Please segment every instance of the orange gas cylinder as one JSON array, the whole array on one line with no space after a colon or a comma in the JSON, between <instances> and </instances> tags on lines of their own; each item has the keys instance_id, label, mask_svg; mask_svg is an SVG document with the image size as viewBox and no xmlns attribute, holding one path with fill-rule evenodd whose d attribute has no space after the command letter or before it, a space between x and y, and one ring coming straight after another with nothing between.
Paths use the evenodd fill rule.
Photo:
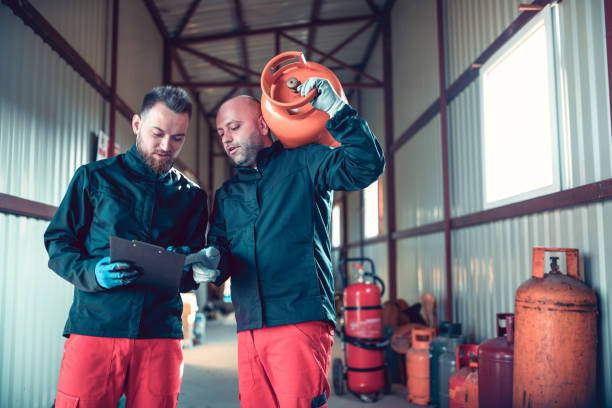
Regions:
<instances>
[{"instance_id":1,"label":"orange gas cylinder","mask_svg":"<svg viewBox=\"0 0 612 408\"><path fill-rule=\"evenodd\" d=\"M270 60L263 69L261 76L261 87L262 91L261 102L262 113L265 120L272 132L286 148L292 148L314 142L335 147L340 145L326 129L325 125L329 118L327 113L313 108L310 103L317 94L316 88L303 98L296 88L309 78L314 77L328 79L334 89L341 98L346 101L346 97L339 81L332 71L320 64L307 61L302 53L294 51L279 54Z\"/></svg>"},{"instance_id":2,"label":"orange gas cylinder","mask_svg":"<svg viewBox=\"0 0 612 408\"><path fill-rule=\"evenodd\" d=\"M466 395L466 408L478 408L479 404L479 393L478 370L478 363L477 356L475 355L470 358L469 366L471 371L467 376L465 381Z\"/></svg>"},{"instance_id":3,"label":"orange gas cylinder","mask_svg":"<svg viewBox=\"0 0 612 408\"><path fill-rule=\"evenodd\" d=\"M412 347L407 351L406 356L407 387L408 393L407 397L410 402L417 405L427 406L430 400L429 355L429 346L431 341L435 335L435 328L426 328L424 329L416 329L412 330Z\"/></svg>"},{"instance_id":4,"label":"orange gas cylinder","mask_svg":"<svg viewBox=\"0 0 612 408\"><path fill-rule=\"evenodd\" d=\"M478 351L478 344L462 344L456 348L456 371L451 374L449 381L449 408L466 408L466 378L476 369L469 366L471 356L477 355Z\"/></svg>"},{"instance_id":5,"label":"orange gas cylinder","mask_svg":"<svg viewBox=\"0 0 612 408\"><path fill-rule=\"evenodd\" d=\"M547 408L554 407L596 407L597 299L595 293L580 280L578 269L578 249L534 247L532 277L517 289L515 299L515 329L513 387L513 407ZM557 257L551 257L551 272L544 274L545 252L566 252L567 275L560 274Z\"/></svg>"}]
</instances>

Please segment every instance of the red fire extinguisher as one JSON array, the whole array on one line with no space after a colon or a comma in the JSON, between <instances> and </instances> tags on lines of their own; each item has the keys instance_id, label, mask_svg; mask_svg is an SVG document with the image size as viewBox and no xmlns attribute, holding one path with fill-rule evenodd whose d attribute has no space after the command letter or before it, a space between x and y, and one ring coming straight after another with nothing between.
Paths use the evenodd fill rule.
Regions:
<instances>
[{"instance_id":1,"label":"red fire extinguisher","mask_svg":"<svg viewBox=\"0 0 612 408\"><path fill-rule=\"evenodd\" d=\"M337 395L343 395L345 378L350 392L366 403L377 401L385 385L386 369L383 350L389 345L389 340L385 338L383 333L381 297L384 293L384 282L375 275L373 260L366 258L346 258L341 261L341 265L345 262L359 262L357 281L347 286L342 274L344 309L344 323L339 334L345 351L345 365L338 359L334 360L332 370L334 390ZM370 263L371 270L366 272L361 263Z\"/></svg>"}]
</instances>

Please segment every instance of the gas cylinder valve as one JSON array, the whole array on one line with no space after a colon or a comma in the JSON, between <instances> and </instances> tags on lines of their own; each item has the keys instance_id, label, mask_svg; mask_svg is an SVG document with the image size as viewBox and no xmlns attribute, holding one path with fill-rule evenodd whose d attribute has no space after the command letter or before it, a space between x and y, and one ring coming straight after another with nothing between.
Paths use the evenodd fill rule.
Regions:
<instances>
[{"instance_id":1,"label":"gas cylinder valve","mask_svg":"<svg viewBox=\"0 0 612 408\"><path fill-rule=\"evenodd\" d=\"M551 263L550 265L551 269L549 273L552 274L561 274L560 269L558 264L557 261L560 258L558 257L550 257Z\"/></svg>"},{"instance_id":2,"label":"gas cylinder valve","mask_svg":"<svg viewBox=\"0 0 612 408\"><path fill-rule=\"evenodd\" d=\"M298 93L298 89L297 89L301 83L297 78L293 77L290 77L286 82L287 87L294 93Z\"/></svg>"}]
</instances>

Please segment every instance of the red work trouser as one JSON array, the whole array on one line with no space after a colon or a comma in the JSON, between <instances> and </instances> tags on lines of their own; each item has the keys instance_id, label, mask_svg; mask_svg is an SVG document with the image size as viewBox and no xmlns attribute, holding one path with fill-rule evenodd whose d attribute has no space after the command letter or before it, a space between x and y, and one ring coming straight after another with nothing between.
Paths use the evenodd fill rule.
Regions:
<instances>
[{"instance_id":1,"label":"red work trouser","mask_svg":"<svg viewBox=\"0 0 612 408\"><path fill-rule=\"evenodd\" d=\"M152 407L176 407L183 371L181 343L179 339L136 339L95 337L71 334L65 343L55 408L103 408L116 407L121 395L125 392L127 408Z\"/></svg>"},{"instance_id":2,"label":"red work trouser","mask_svg":"<svg viewBox=\"0 0 612 408\"><path fill-rule=\"evenodd\" d=\"M238 333L238 362L239 392L242 408L313 408L326 407L330 391L327 375L330 363L333 340L333 328L329 323L322 321L313 321L254 330L242 331Z\"/></svg>"}]
</instances>

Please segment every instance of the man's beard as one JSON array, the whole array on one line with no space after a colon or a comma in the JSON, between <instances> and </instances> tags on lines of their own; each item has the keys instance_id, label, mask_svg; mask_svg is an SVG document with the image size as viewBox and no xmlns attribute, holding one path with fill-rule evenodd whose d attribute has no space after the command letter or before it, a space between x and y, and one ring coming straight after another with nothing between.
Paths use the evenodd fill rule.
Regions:
<instances>
[{"instance_id":1,"label":"man's beard","mask_svg":"<svg viewBox=\"0 0 612 408\"><path fill-rule=\"evenodd\" d=\"M142 158L145 162L153 171L159 175L165 174L173 166L174 160L172 157L168 157L168 159L162 160L158 160L154 158L152 154L146 153L143 148L140 135L138 135L136 141L136 146L137 150Z\"/></svg>"}]
</instances>

